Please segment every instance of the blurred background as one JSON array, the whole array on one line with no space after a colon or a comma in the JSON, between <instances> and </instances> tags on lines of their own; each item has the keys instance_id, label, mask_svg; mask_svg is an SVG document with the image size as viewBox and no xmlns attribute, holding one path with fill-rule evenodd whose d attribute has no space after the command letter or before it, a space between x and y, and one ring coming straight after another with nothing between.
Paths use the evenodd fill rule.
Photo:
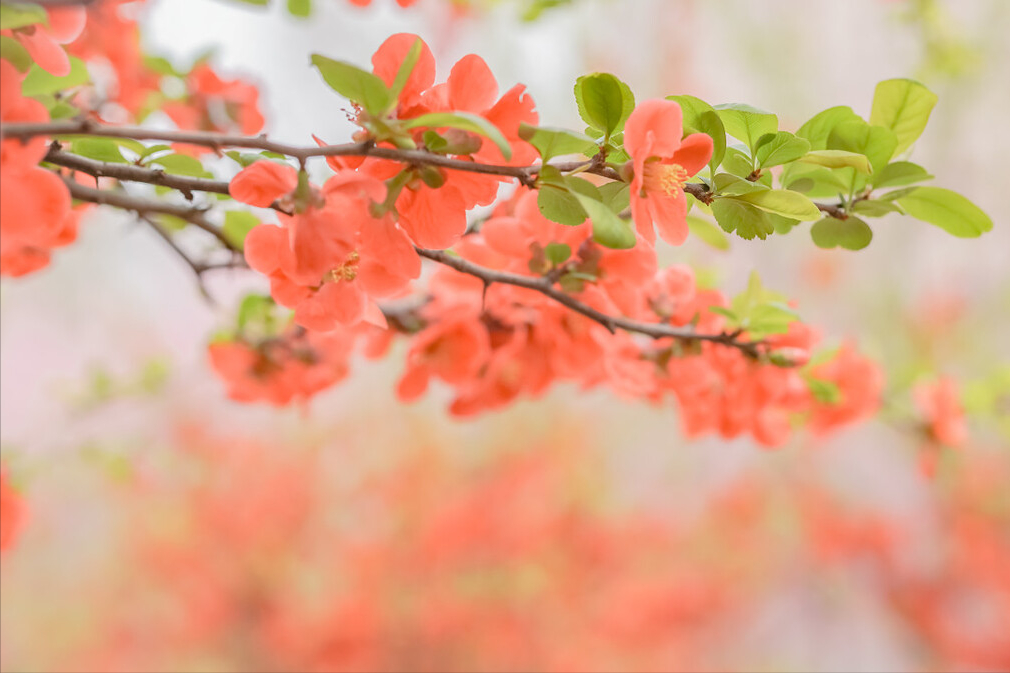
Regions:
<instances>
[{"instance_id":1,"label":"blurred background","mask_svg":"<svg viewBox=\"0 0 1010 673\"><path fill-rule=\"evenodd\" d=\"M774 453L742 440L683 441L675 410L557 385L545 397L462 422L447 415L448 391L436 388L417 404L402 406L392 393L402 369L403 343L384 362L356 362L352 376L300 409L230 403L206 362L205 340L231 316L238 296L264 287L249 273L225 271L207 279L219 306L202 301L190 271L153 234L126 215L94 210L82 223L80 239L43 272L0 284L0 450L30 513L19 540L0 565L0 667L4 670L1008 670L1010 660L1010 404L982 404L992 381L1010 370L1010 259L1006 111L1010 109L1010 4L1002 0L851 0L826 4L795 0L571 0L524 20L537 3L503 0L462 8L448 0L422 0L407 10L385 0L361 9L341 0L316 0L310 19L229 0L153 0L142 12L146 49L186 64L212 48L219 72L260 82L270 137L299 144L348 138L345 106L307 65L313 51L364 66L386 36L405 31L422 35L437 56L440 81L460 56L476 52L488 61L502 88L527 83L545 125L580 128L571 90L577 75L609 71L629 83L639 100L685 92L713 103L742 102L776 112L785 131L831 105L849 105L865 116L878 80L917 77L940 97L913 157L943 185L967 195L993 218L996 227L981 239L956 239L922 222L874 219L874 241L861 253L817 250L803 226L763 242L735 239L725 253L696 242L660 251L662 263L689 262L734 295L756 268L767 286L797 298L804 321L822 327L827 345L850 338L883 365L899 408L910 384L931 371L962 381L968 410L978 409L969 447L944 457L934 480L919 473L919 432L884 418L816 443L803 435Z\"/></svg>"}]
</instances>

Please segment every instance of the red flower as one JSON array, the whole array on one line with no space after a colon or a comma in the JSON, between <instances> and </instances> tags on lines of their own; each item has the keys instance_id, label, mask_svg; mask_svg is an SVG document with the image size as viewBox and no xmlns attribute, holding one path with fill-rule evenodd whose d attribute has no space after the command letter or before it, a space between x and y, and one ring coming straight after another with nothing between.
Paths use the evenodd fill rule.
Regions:
<instances>
[{"instance_id":1,"label":"red flower","mask_svg":"<svg viewBox=\"0 0 1010 673\"><path fill-rule=\"evenodd\" d=\"M707 134L697 132L682 139L682 113L678 103L667 100L649 100L638 105L627 121L624 134L625 149L633 159L634 175L631 185L631 209L638 231L650 242L655 240L653 225L658 228L661 238L673 245L681 245L689 235L686 219L687 208L683 185L707 164L713 153L713 141Z\"/></svg>"}]
</instances>

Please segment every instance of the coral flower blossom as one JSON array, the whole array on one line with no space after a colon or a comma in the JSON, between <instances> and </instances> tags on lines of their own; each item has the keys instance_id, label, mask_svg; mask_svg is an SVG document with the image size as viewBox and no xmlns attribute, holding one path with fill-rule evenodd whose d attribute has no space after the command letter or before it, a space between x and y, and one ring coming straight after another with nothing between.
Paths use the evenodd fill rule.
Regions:
<instances>
[{"instance_id":1,"label":"coral flower blossom","mask_svg":"<svg viewBox=\"0 0 1010 673\"><path fill-rule=\"evenodd\" d=\"M953 380L945 377L931 384L921 384L915 387L912 394L915 404L926 420L931 438L943 445L957 448L968 440L968 432L963 409L959 400L957 386Z\"/></svg>"},{"instance_id":2,"label":"coral flower blossom","mask_svg":"<svg viewBox=\"0 0 1010 673\"><path fill-rule=\"evenodd\" d=\"M6 472L0 469L0 552L9 549L13 544L18 531L22 524L24 517L24 505L20 496L9 484Z\"/></svg>"},{"instance_id":3,"label":"coral flower blossom","mask_svg":"<svg viewBox=\"0 0 1010 673\"><path fill-rule=\"evenodd\" d=\"M27 50L32 59L39 67L56 76L65 76L71 73L71 63L62 45L72 42L82 33L88 17L83 7L61 7L47 10L47 25L37 24L15 29L13 33L14 38Z\"/></svg>"},{"instance_id":4,"label":"coral flower blossom","mask_svg":"<svg viewBox=\"0 0 1010 673\"><path fill-rule=\"evenodd\" d=\"M682 110L677 102L666 100L648 100L637 106L627 121L624 134L625 148L633 161L634 175L631 185L631 204L632 214L640 234L650 242L655 241L654 224L663 240L673 245L680 245L686 240L688 233L686 200L683 185L707 164L713 153L713 141L707 134L695 133L682 138Z\"/></svg>"}]
</instances>

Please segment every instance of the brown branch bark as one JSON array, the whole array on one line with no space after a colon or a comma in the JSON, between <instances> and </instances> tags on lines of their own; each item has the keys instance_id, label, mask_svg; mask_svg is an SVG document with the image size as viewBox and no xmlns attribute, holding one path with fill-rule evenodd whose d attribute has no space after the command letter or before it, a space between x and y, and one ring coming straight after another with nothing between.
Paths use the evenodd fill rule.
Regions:
<instances>
[{"instance_id":1,"label":"brown branch bark","mask_svg":"<svg viewBox=\"0 0 1010 673\"><path fill-rule=\"evenodd\" d=\"M549 278L522 275L486 268L445 251L416 248L419 255L464 273L479 278L488 286L494 283L501 283L531 289L547 296L562 305L599 323L612 332L617 329L645 335L654 338L671 338L684 341L707 341L739 349L748 356L756 358L760 355L760 347L764 342L740 340L739 333L699 333L691 329L675 327L667 324L642 322L603 313L555 287Z\"/></svg>"},{"instance_id":2,"label":"brown branch bark","mask_svg":"<svg viewBox=\"0 0 1010 673\"><path fill-rule=\"evenodd\" d=\"M23 139L40 136L79 135L186 143L204 146L219 150L223 147L237 147L275 152L297 159L301 164L313 157L344 156L362 156L386 159L414 165L430 165L454 170L512 178L529 187L534 178L542 169L542 165L520 166L486 164L423 151L380 147L369 141L336 145L305 147L275 142L264 136L243 136L201 131L164 131L132 126L105 126L86 119L38 123L15 123L0 125L0 137ZM583 171L614 180L622 180L618 172L595 159L549 164L562 172ZM711 203L716 196L703 183L687 183L683 190L705 203ZM814 203L822 213L838 219L847 219L848 215L840 204ZM135 180L168 186L167 178L184 185L181 176L168 176L159 171L164 177ZM112 167L104 169L118 173L128 180L131 167L127 165L105 164ZM227 193L226 183L212 180L205 191ZM77 160L78 167L86 165ZM108 177L119 177L107 172ZM185 193L186 187L177 187ZM81 167L84 172L95 174Z\"/></svg>"},{"instance_id":3,"label":"brown branch bark","mask_svg":"<svg viewBox=\"0 0 1010 673\"><path fill-rule=\"evenodd\" d=\"M175 204L132 196L123 192L90 188L68 179L63 179L73 199L104 205L108 205L135 212L140 215L155 213L166 214L181 218L217 238L226 248L235 252L241 252L224 235L222 231L205 217L206 208Z\"/></svg>"}]
</instances>

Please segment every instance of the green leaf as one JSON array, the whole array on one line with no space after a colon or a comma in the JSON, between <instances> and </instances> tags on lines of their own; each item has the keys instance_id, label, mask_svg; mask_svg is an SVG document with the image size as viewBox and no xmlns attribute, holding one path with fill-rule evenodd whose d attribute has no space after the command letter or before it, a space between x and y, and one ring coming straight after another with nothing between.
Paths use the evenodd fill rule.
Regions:
<instances>
[{"instance_id":1,"label":"green leaf","mask_svg":"<svg viewBox=\"0 0 1010 673\"><path fill-rule=\"evenodd\" d=\"M712 223L705 219L694 215L687 215L687 221L690 233L701 240L708 245L719 250L728 250L731 246L728 238L721 229Z\"/></svg>"},{"instance_id":2,"label":"green leaf","mask_svg":"<svg viewBox=\"0 0 1010 673\"><path fill-rule=\"evenodd\" d=\"M818 402L831 405L838 404L841 400L841 391L838 385L831 381L816 378L809 376L805 378L811 394Z\"/></svg>"},{"instance_id":3,"label":"green leaf","mask_svg":"<svg viewBox=\"0 0 1010 673\"><path fill-rule=\"evenodd\" d=\"M888 163L871 181L875 188L898 187L934 178L924 168L914 163L903 161Z\"/></svg>"},{"instance_id":4,"label":"green leaf","mask_svg":"<svg viewBox=\"0 0 1010 673\"><path fill-rule=\"evenodd\" d=\"M22 95L29 97L51 94L88 83L90 79L85 63L76 57L70 57L71 70L68 75L61 77L54 76L42 69L37 64L32 66L22 83Z\"/></svg>"},{"instance_id":5,"label":"green leaf","mask_svg":"<svg viewBox=\"0 0 1010 673\"><path fill-rule=\"evenodd\" d=\"M317 67L325 82L334 90L349 100L358 104L366 111L376 116L384 114L389 108L394 99L391 92L379 77L350 64L328 58L319 54L312 54L311 59L312 64Z\"/></svg>"},{"instance_id":6,"label":"green leaf","mask_svg":"<svg viewBox=\"0 0 1010 673\"><path fill-rule=\"evenodd\" d=\"M237 325L240 331L251 325L268 325L272 323L272 314L275 304L273 300L270 296L251 294L245 297L240 304L237 316Z\"/></svg>"},{"instance_id":7,"label":"green leaf","mask_svg":"<svg viewBox=\"0 0 1010 673\"><path fill-rule=\"evenodd\" d=\"M571 257L571 249L569 245L555 242L551 242L545 247L544 252L547 260L556 266L562 264Z\"/></svg>"},{"instance_id":8,"label":"green leaf","mask_svg":"<svg viewBox=\"0 0 1010 673\"><path fill-rule=\"evenodd\" d=\"M763 240L774 231L774 226L765 212L748 203L732 198L721 198L714 201L711 205L712 212L721 228L728 233L735 233L742 238L749 240L757 237Z\"/></svg>"},{"instance_id":9,"label":"green leaf","mask_svg":"<svg viewBox=\"0 0 1010 673\"><path fill-rule=\"evenodd\" d=\"M714 171L722 162L726 149L726 129L718 114L712 106L698 98L687 95L671 95L666 98L676 102L681 106L683 117L684 133L698 132L708 134L713 140L713 154L709 164L710 168Z\"/></svg>"},{"instance_id":10,"label":"green leaf","mask_svg":"<svg viewBox=\"0 0 1010 673\"><path fill-rule=\"evenodd\" d=\"M636 237L630 221L623 220L602 202L581 194L573 194L592 221L593 227L593 239L605 247L616 249L628 249L634 247L636 241Z\"/></svg>"},{"instance_id":11,"label":"green leaf","mask_svg":"<svg viewBox=\"0 0 1010 673\"><path fill-rule=\"evenodd\" d=\"M755 158L760 168L765 168L780 165L794 161L805 155L810 149L810 143L806 139L800 138L788 132L776 132L769 141L763 143L756 149Z\"/></svg>"},{"instance_id":12,"label":"green leaf","mask_svg":"<svg viewBox=\"0 0 1010 673\"><path fill-rule=\"evenodd\" d=\"M800 161L786 167L781 178L782 183L788 189L803 193L810 197L833 197L849 190L850 185L842 181L837 171L833 171L829 169Z\"/></svg>"},{"instance_id":13,"label":"green leaf","mask_svg":"<svg viewBox=\"0 0 1010 673\"><path fill-rule=\"evenodd\" d=\"M394 79L390 92L393 99L398 100L401 93L416 65L422 52L423 47L423 43L421 39L417 38L405 57L400 66Z\"/></svg>"},{"instance_id":14,"label":"green leaf","mask_svg":"<svg viewBox=\"0 0 1010 673\"><path fill-rule=\"evenodd\" d=\"M858 213L867 217L881 217L890 213L894 213L905 214L899 205L891 201L878 199L872 199L870 200L860 200L855 202L851 207L852 212Z\"/></svg>"},{"instance_id":15,"label":"green leaf","mask_svg":"<svg viewBox=\"0 0 1010 673\"><path fill-rule=\"evenodd\" d=\"M538 208L542 215L551 221L570 226L576 226L582 224L588 216L577 199L567 188L548 184L540 185L537 200Z\"/></svg>"},{"instance_id":16,"label":"green leaf","mask_svg":"<svg viewBox=\"0 0 1010 673\"><path fill-rule=\"evenodd\" d=\"M936 187L919 187L910 193L897 199L899 205L910 215L918 219L940 227L952 235L960 237L977 237L993 228L992 220L980 209L965 197L950 190Z\"/></svg>"},{"instance_id":17,"label":"green leaf","mask_svg":"<svg viewBox=\"0 0 1010 673\"><path fill-rule=\"evenodd\" d=\"M715 175L713 182L714 191L716 195L723 196L735 196L748 193L762 191L767 191L767 187L747 180L738 176L725 173L720 173Z\"/></svg>"},{"instance_id":18,"label":"green leaf","mask_svg":"<svg viewBox=\"0 0 1010 673\"><path fill-rule=\"evenodd\" d=\"M821 166L833 169L840 168L853 168L860 173L871 174L873 170L869 160L864 154L842 150L832 149L811 151L798 160L802 162Z\"/></svg>"},{"instance_id":19,"label":"green leaf","mask_svg":"<svg viewBox=\"0 0 1010 673\"><path fill-rule=\"evenodd\" d=\"M860 218L851 215L845 220L827 217L815 223L811 228L811 236L814 242L818 247L825 248L841 247L850 250L859 250L868 246L872 239L873 233L871 228Z\"/></svg>"},{"instance_id":20,"label":"green leaf","mask_svg":"<svg viewBox=\"0 0 1010 673\"><path fill-rule=\"evenodd\" d=\"M828 148L827 142L832 130L840 123L851 121L864 121L849 106L837 106L825 110L817 114L805 123L797 130L796 135L809 141L813 150L823 150Z\"/></svg>"},{"instance_id":21,"label":"green leaf","mask_svg":"<svg viewBox=\"0 0 1010 673\"><path fill-rule=\"evenodd\" d=\"M260 223L256 216L246 211L226 211L225 218L222 230L223 235L232 245L241 250L243 247L245 238L250 231Z\"/></svg>"},{"instance_id":22,"label":"green leaf","mask_svg":"<svg viewBox=\"0 0 1010 673\"><path fill-rule=\"evenodd\" d=\"M883 168L893 154L897 141L895 134L890 130L880 126L874 126L860 120L840 123L832 131L828 141L828 149L843 150L865 155L870 161L873 170L878 170Z\"/></svg>"},{"instance_id":23,"label":"green leaf","mask_svg":"<svg viewBox=\"0 0 1010 673\"><path fill-rule=\"evenodd\" d=\"M289 13L294 16L303 18L308 17L311 13L311 0L287 0L287 8Z\"/></svg>"},{"instance_id":24,"label":"green leaf","mask_svg":"<svg viewBox=\"0 0 1010 673\"><path fill-rule=\"evenodd\" d=\"M99 161L117 163L129 163L123 156L116 142L107 138L95 138L89 137L76 139L71 143L71 151L76 154Z\"/></svg>"},{"instance_id":25,"label":"green leaf","mask_svg":"<svg viewBox=\"0 0 1010 673\"><path fill-rule=\"evenodd\" d=\"M747 105L739 104L726 104L714 106L718 115L723 123L728 134L746 143L753 155L758 141L763 135L770 133L777 133L778 121L775 115Z\"/></svg>"},{"instance_id":26,"label":"green leaf","mask_svg":"<svg viewBox=\"0 0 1010 673\"><path fill-rule=\"evenodd\" d=\"M207 175L207 172L200 161L193 157L182 154L171 154L153 158L149 163L159 165L168 173L200 177Z\"/></svg>"},{"instance_id":27,"label":"green leaf","mask_svg":"<svg viewBox=\"0 0 1010 673\"><path fill-rule=\"evenodd\" d=\"M403 127L409 129L422 127L441 128L445 127L458 129L479 134L491 140L498 147L505 159L510 159L512 155L511 148L506 138L496 126L483 117L465 112L440 112L427 114L411 119Z\"/></svg>"},{"instance_id":28,"label":"green leaf","mask_svg":"<svg viewBox=\"0 0 1010 673\"><path fill-rule=\"evenodd\" d=\"M37 24L48 24L48 15L42 6L32 3L25 3L9 4L5 2L0 5L0 30L14 29Z\"/></svg>"},{"instance_id":29,"label":"green leaf","mask_svg":"<svg viewBox=\"0 0 1010 673\"><path fill-rule=\"evenodd\" d=\"M559 128L535 127L521 122L519 129L519 136L535 147L540 154L544 162L555 156L571 154L581 154L587 156L594 156L598 149L595 141L587 135Z\"/></svg>"},{"instance_id":30,"label":"green leaf","mask_svg":"<svg viewBox=\"0 0 1010 673\"><path fill-rule=\"evenodd\" d=\"M175 68L170 61L163 57L155 56L144 56L143 63L145 68L151 70L160 75L171 76L184 78L186 73L179 73Z\"/></svg>"},{"instance_id":31,"label":"green leaf","mask_svg":"<svg viewBox=\"0 0 1010 673\"><path fill-rule=\"evenodd\" d=\"M630 205L630 184L618 181L612 181L597 187L603 203L609 207L612 211L619 213L627 209Z\"/></svg>"},{"instance_id":32,"label":"green leaf","mask_svg":"<svg viewBox=\"0 0 1010 673\"><path fill-rule=\"evenodd\" d=\"M919 137L925 128L932 110L937 101L937 96L923 85L911 79L891 79L879 83L875 90L870 118L870 123L884 127L893 131L897 139L897 144L891 156L903 152Z\"/></svg>"},{"instance_id":33,"label":"green leaf","mask_svg":"<svg viewBox=\"0 0 1010 673\"><path fill-rule=\"evenodd\" d=\"M788 218L803 221L811 221L819 219L821 215L816 205L807 197L797 192L789 190L761 190L738 195L729 198L747 202L763 210Z\"/></svg>"},{"instance_id":34,"label":"green leaf","mask_svg":"<svg viewBox=\"0 0 1010 673\"><path fill-rule=\"evenodd\" d=\"M745 325L752 338L762 338L766 335L773 334L782 334L788 332L789 325L798 319L797 313L786 305L779 302L760 303L751 310Z\"/></svg>"},{"instance_id":35,"label":"green leaf","mask_svg":"<svg viewBox=\"0 0 1010 673\"><path fill-rule=\"evenodd\" d=\"M32 61L31 57L27 51L18 41L11 37L5 35L0 37L0 58L9 61L20 72L24 73L31 67Z\"/></svg>"},{"instance_id":36,"label":"green leaf","mask_svg":"<svg viewBox=\"0 0 1010 673\"><path fill-rule=\"evenodd\" d=\"M774 226L775 233L784 235L790 233L800 221L795 219L789 218L773 213L765 213Z\"/></svg>"},{"instance_id":37,"label":"green leaf","mask_svg":"<svg viewBox=\"0 0 1010 673\"><path fill-rule=\"evenodd\" d=\"M580 116L591 127L602 131L607 139L612 135L622 130L625 122L635 107L634 97L629 87L614 75L607 73L594 73L577 78L574 92Z\"/></svg>"}]
</instances>

